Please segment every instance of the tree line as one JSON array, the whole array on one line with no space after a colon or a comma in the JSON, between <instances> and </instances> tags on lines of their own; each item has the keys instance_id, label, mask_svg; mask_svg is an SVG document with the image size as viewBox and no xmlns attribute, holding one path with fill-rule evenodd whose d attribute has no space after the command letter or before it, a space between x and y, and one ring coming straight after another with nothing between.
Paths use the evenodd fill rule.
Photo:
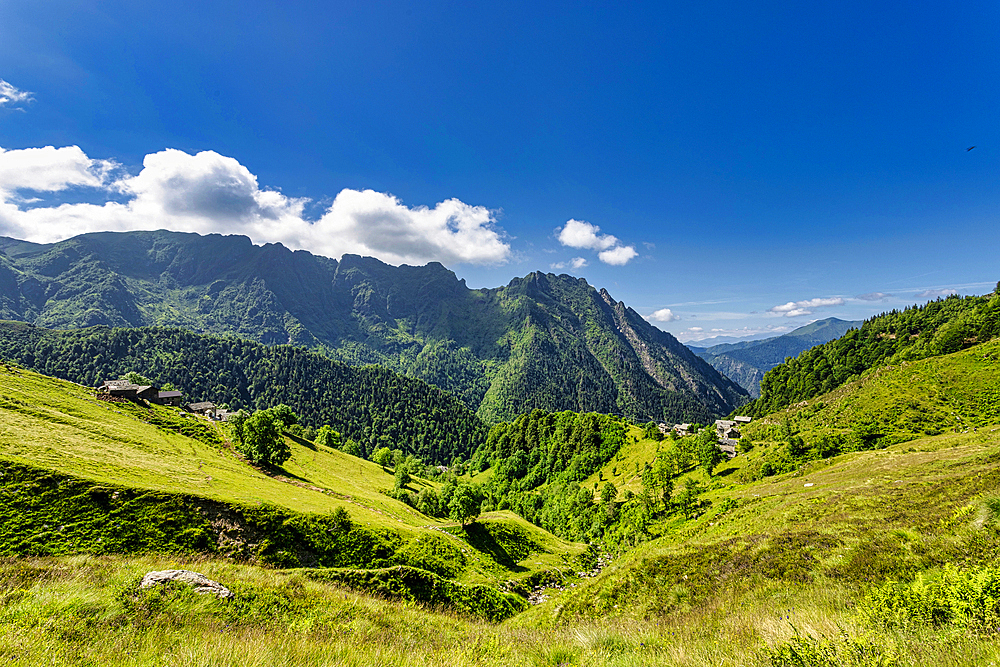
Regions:
<instances>
[{"instance_id":1,"label":"tree line","mask_svg":"<svg viewBox=\"0 0 1000 667\"><path fill-rule=\"evenodd\" d=\"M134 370L162 385L169 383L183 392L187 400L210 401L233 409L263 410L285 402L300 417L301 427L317 429L326 424L356 445L358 455L365 457L380 447L399 448L428 462L447 463L456 457L466 458L487 438L487 428L472 411L452 395L426 383L374 366L356 368L294 346L266 346L245 340L190 333L181 329L155 328L126 329L101 327L66 331L52 331L17 323L0 324L0 356L42 373L91 386Z\"/></svg>"},{"instance_id":2,"label":"tree line","mask_svg":"<svg viewBox=\"0 0 1000 667\"><path fill-rule=\"evenodd\" d=\"M928 303L882 314L865 321L861 328L848 331L843 337L812 348L768 371L761 380L761 397L739 411L750 416L760 417L833 390L872 368L953 353L1000 335L1000 282L996 291L982 296L949 296Z\"/></svg>"}]
</instances>

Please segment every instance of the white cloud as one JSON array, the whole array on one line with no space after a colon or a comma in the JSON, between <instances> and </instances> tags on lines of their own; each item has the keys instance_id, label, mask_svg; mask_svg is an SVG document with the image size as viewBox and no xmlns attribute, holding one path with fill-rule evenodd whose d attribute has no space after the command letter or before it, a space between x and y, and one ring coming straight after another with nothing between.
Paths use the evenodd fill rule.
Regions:
<instances>
[{"instance_id":1,"label":"white cloud","mask_svg":"<svg viewBox=\"0 0 1000 667\"><path fill-rule=\"evenodd\" d=\"M558 262L549 265L552 270L562 270L567 268L575 270L582 269L588 265L587 259L580 257L576 257L566 262Z\"/></svg>"},{"instance_id":2,"label":"white cloud","mask_svg":"<svg viewBox=\"0 0 1000 667\"><path fill-rule=\"evenodd\" d=\"M587 222L570 219L559 233L558 240L562 245L575 248L602 251L613 247L618 243L618 239L612 235L599 235L600 228Z\"/></svg>"},{"instance_id":3,"label":"white cloud","mask_svg":"<svg viewBox=\"0 0 1000 667\"><path fill-rule=\"evenodd\" d=\"M600 252L598 255L599 259L603 262L611 265L620 266L627 264L632 259L638 255L633 246L620 246Z\"/></svg>"},{"instance_id":4,"label":"white cloud","mask_svg":"<svg viewBox=\"0 0 1000 667\"><path fill-rule=\"evenodd\" d=\"M598 257L602 262L617 266L625 265L638 254L633 246L621 246L617 237L607 234L599 234L601 228L588 222L571 219L558 231L558 240L562 245L580 249L587 249L598 251Z\"/></svg>"},{"instance_id":5,"label":"white cloud","mask_svg":"<svg viewBox=\"0 0 1000 667\"><path fill-rule=\"evenodd\" d=\"M887 299L893 296L893 295L880 292L871 292L873 293L862 294L855 297L855 299L859 300L868 301L879 301Z\"/></svg>"},{"instance_id":6,"label":"white cloud","mask_svg":"<svg viewBox=\"0 0 1000 667\"><path fill-rule=\"evenodd\" d=\"M32 100L33 93L21 90L4 80L0 78L0 107L10 105L15 105Z\"/></svg>"},{"instance_id":7,"label":"white cloud","mask_svg":"<svg viewBox=\"0 0 1000 667\"><path fill-rule=\"evenodd\" d=\"M787 317L795 317L812 314L812 309L826 307L843 305L846 301L841 297L831 297L829 298L815 298L808 300L794 302L790 302L770 308L768 312L777 315L781 315Z\"/></svg>"},{"instance_id":8,"label":"white cloud","mask_svg":"<svg viewBox=\"0 0 1000 667\"><path fill-rule=\"evenodd\" d=\"M44 244L86 232L167 229L202 233L245 234L257 243L280 242L289 247L338 258L345 253L369 254L392 264L429 262L494 264L506 261L512 252L490 209L450 199L431 207L408 207L391 195L372 191L342 190L319 220L305 220L302 212L308 200L288 197L277 191L259 188L256 176L234 159L208 150L194 155L171 149L145 156L142 170L136 175L107 183L107 174L115 163L91 160L78 147L48 148L0 153L0 233ZM88 186L117 192L127 198L126 203L74 204L20 210L12 192L23 189L58 191L72 186ZM24 165L38 164L25 172Z\"/></svg>"},{"instance_id":9,"label":"white cloud","mask_svg":"<svg viewBox=\"0 0 1000 667\"><path fill-rule=\"evenodd\" d=\"M698 342L710 338L724 337L738 339L760 339L780 335L792 330L793 326L779 325L770 325L761 327L746 327L729 329L721 328L713 328L707 333L702 327L691 327L687 331L677 334L678 339L688 343Z\"/></svg>"},{"instance_id":10,"label":"white cloud","mask_svg":"<svg viewBox=\"0 0 1000 667\"><path fill-rule=\"evenodd\" d=\"M957 290L953 289L929 289L921 292L915 295L918 298L922 298L933 299L944 296L944 297L958 294Z\"/></svg>"},{"instance_id":11,"label":"white cloud","mask_svg":"<svg viewBox=\"0 0 1000 667\"><path fill-rule=\"evenodd\" d=\"M681 319L667 307L653 312L646 319L659 322L669 322Z\"/></svg>"},{"instance_id":12,"label":"white cloud","mask_svg":"<svg viewBox=\"0 0 1000 667\"><path fill-rule=\"evenodd\" d=\"M74 186L99 187L104 185L110 172L116 166L112 161L92 160L77 146L57 148L49 147L14 150L5 150L0 146L0 192L7 197L18 190L27 190L47 192L57 192Z\"/></svg>"}]
</instances>

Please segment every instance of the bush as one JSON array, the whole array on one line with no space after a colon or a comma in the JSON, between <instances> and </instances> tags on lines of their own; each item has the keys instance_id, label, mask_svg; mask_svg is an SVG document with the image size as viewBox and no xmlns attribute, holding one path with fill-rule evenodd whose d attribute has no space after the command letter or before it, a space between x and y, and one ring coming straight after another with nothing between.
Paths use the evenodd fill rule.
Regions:
<instances>
[{"instance_id":1,"label":"bush","mask_svg":"<svg viewBox=\"0 0 1000 667\"><path fill-rule=\"evenodd\" d=\"M979 632L992 634L1000 632L1000 567L988 567L971 570L960 570L951 563L938 572L920 574L910 584L890 583L872 590L858 606L859 615L870 624L884 628L951 625Z\"/></svg>"}]
</instances>

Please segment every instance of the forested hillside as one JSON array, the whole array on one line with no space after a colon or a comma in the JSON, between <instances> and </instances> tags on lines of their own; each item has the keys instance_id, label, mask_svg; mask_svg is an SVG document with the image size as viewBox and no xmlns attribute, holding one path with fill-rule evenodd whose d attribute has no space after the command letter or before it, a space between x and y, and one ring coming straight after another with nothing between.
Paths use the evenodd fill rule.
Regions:
<instances>
[{"instance_id":1,"label":"forested hillside","mask_svg":"<svg viewBox=\"0 0 1000 667\"><path fill-rule=\"evenodd\" d=\"M49 328L175 326L202 333L234 335L270 345L288 343L304 346L355 366L374 363L424 380L453 393L488 422L507 420L534 409L620 413L633 419L706 422L749 400L747 393L669 335L651 326L634 311L581 279L563 275L533 273L495 289L471 289L441 264L393 267L372 258L345 255L338 261L277 245L255 246L245 237L158 232L90 233L48 246L0 238L0 317Z\"/></svg>"},{"instance_id":2,"label":"forested hillside","mask_svg":"<svg viewBox=\"0 0 1000 667\"><path fill-rule=\"evenodd\" d=\"M869 369L884 365L916 360L952 353L1000 335L1000 284L997 290L987 295L962 297L955 295L922 305L882 314L864 322L861 327L850 331L842 337L811 349L767 372L761 382L761 396L741 411L754 416L763 416L835 389Z\"/></svg>"},{"instance_id":3,"label":"forested hillside","mask_svg":"<svg viewBox=\"0 0 1000 667\"><path fill-rule=\"evenodd\" d=\"M607 511L608 505L595 504L595 490L583 488L580 483L604 464L625 444L628 428L619 418L598 414L552 413L536 410L509 423L497 424L491 428L487 442L478 449L471 463L472 471L489 468L493 471L484 489L485 509L511 509L530 521L561 537L582 541L596 541L603 538L605 528L617 518Z\"/></svg>"},{"instance_id":4,"label":"forested hillside","mask_svg":"<svg viewBox=\"0 0 1000 667\"><path fill-rule=\"evenodd\" d=\"M688 346L699 356L707 361L722 374L738 383L756 398L760 396L760 383L765 373L789 357L793 357L814 346L840 337L850 329L860 326L861 322L846 321L835 318L828 318L814 322L783 335L761 340L722 344L704 348Z\"/></svg>"},{"instance_id":5,"label":"forested hillside","mask_svg":"<svg viewBox=\"0 0 1000 667\"><path fill-rule=\"evenodd\" d=\"M91 386L134 370L160 384L169 383L182 390L188 400L207 400L237 408L260 409L283 403L292 407L304 423L316 427L327 424L359 444L364 455L379 447L400 448L429 462L449 464L454 457L467 458L486 437L487 428L465 405L451 395L420 380L401 376L376 366L356 368L295 346L266 346L241 339L193 334L179 329L147 328L132 329L99 327L70 331L53 331L5 321L0 324L0 356L46 374Z\"/></svg>"}]
</instances>

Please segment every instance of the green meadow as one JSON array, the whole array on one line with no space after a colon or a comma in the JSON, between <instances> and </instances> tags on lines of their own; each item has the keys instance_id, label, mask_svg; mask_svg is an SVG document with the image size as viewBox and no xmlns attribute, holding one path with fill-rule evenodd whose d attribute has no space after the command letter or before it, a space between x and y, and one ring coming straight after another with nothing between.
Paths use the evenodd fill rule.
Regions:
<instances>
[{"instance_id":1,"label":"green meadow","mask_svg":"<svg viewBox=\"0 0 1000 667\"><path fill-rule=\"evenodd\" d=\"M595 577L578 577L585 545L566 543L508 512L485 515L467 528L427 517L382 493L394 483L391 471L334 450L291 440L293 455L280 471L259 472L233 454L220 427L164 408L143 409L96 401L88 389L18 369L0 370L0 445L4 454L0 506L5 507L5 556L0 562L0 660L11 665L704 665L783 666L997 665L1000 656L1000 422L993 397L1000 379L997 342L954 354L868 372L846 386L745 426L742 453L708 473L701 468L685 475L699 484L697 512L664 514L651 527L652 539L620 554ZM106 505L110 516L166 511L170 519L191 528L189 544L142 533L152 548L101 548L116 538L93 519ZM207 502L241 513L247 525L270 526L279 548L229 553L201 517ZM585 486L612 481L622 490L642 493L641 470L668 441L646 440L635 426L621 449ZM231 588L234 599L217 601L170 585L140 592L136 584L145 571L170 568L195 569ZM296 539L305 540L320 561L343 547L379 555L380 563L311 567L294 551ZM77 529L32 515L32 495L72 505L85 528ZM525 592L547 581L544 602L530 606L497 589ZM336 508L346 508L352 528L337 528ZM765 463L789 462L788 470L762 475ZM382 536L374 547L360 539L370 533ZM840 453L821 449L835 439Z\"/></svg>"}]
</instances>

